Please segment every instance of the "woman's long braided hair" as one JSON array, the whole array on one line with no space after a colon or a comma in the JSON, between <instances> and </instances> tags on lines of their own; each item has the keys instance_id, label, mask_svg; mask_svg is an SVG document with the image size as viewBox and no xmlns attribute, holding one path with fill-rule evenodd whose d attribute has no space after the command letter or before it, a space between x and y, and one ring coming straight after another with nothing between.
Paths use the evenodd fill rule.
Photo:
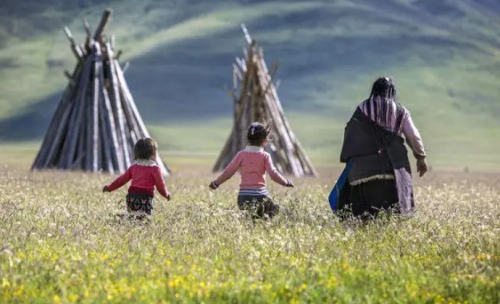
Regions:
<instances>
[{"instance_id":1,"label":"woman's long braided hair","mask_svg":"<svg viewBox=\"0 0 500 304\"><path fill-rule=\"evenodd\" d=\"M379 149L380 154L400 133L404 119L407 114L405 109L397 100L397 94L396 87L393 80L388 77L379 77L373 84L370 96L363 104L363 111L368 117L370 121L370 128Z\"/></svg>"}]
</instances>

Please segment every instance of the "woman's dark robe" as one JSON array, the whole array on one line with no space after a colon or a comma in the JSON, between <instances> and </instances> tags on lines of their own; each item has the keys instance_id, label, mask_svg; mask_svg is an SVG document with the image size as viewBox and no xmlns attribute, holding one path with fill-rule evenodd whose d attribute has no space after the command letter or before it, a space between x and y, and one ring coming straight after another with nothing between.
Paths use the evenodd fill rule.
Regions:
<instances>
[{"instance_id":1,"label":"woman's dark robe","mask_svg":"<svg viewBox=\"0 0 500 304\"><path fill-rule=\"evenodd\" d=\"M411 173L411 169L408 156L408 152L404 144L404 139L396 133L388 131L377 125L358 108L355 112L345 128L344 140L340 158L341 162L346 163L352 160L352 167L349 173L349 180L350 182L372 177L376 175L393 174L395 179L389 181L395 182L395 188L397 192L394 197L398 198L399 213L406 215L411 215L414 209L413 186ZM339 210L347 208L351 205L350 199L351 187L357 187L346 183L342 189L339 196ZM398 117L399 123L401 123L403 117ZM370 197L366 197L365 200L370 201Z\"/></svg>"}]
</instances>

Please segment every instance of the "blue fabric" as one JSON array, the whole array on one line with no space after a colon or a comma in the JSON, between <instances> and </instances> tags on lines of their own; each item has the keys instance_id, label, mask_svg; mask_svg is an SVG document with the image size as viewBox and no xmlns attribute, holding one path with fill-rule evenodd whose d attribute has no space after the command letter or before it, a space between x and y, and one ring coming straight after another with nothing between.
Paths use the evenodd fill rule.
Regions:
<instances>
[{"instance_id":1,"label":"blue fabric","mask_svg":"<svg viewBox=\"0 0 500 304\"><path fill-rule=\"evenodd\" d=\"M346 165L346 166L340 175L329 196L329 202L331 207L334 212L337 211L338 207L338 201L340 194L341 191L348 179L348 175L350 170L352 166L352 160L349 160Z\"/></svg>"}]
</instances>

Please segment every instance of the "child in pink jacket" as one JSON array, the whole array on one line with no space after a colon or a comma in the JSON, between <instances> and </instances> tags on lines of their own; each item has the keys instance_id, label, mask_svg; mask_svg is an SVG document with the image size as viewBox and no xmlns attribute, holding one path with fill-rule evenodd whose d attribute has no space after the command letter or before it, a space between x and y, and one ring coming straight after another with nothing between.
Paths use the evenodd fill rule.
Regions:
<instances>
[{"instance_id":1,"label":"child in pink jacket","mask_svg":"<svg viewBox=\"0 0 500 304\"><path fill-rule=\"evenodd\" d=\"M271 157L264 149L267 145L271 127L260 123L252 123L247 133L248 145L245 150L238 152L231 162L225 169L219 177L212 182L209 186L213 190L217 189L220 185L229 179L239 170L241 175L241 179L240 188L237 202L240 210L249 210L253 212L255 217L261 218L266 217L272 218L279 212L279 206L273 202L266 187L265 173L267 172L273 181L285 187L294 187L293 183L282 176L273 165Z\"/></svg>"}]
</instances>

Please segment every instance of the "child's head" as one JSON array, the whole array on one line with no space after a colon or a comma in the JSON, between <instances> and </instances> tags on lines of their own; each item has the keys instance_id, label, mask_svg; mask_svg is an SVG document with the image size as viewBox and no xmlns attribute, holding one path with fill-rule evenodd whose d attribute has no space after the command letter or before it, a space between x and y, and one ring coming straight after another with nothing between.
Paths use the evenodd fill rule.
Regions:
<instances>
[{"instance_id":1,"label":"child's head","mask_svg":"<svg viewBox=\"0 0 500 304\"><path fill-rule=\"evenodd\" d=\"M271 132L271 128L270 124L264 124L256 122L253 122L248 129L247 138L249 145L254 146L261 146L263 147L267 145L268 138Z\"/></svg>"},{"instance_id":2,"label":"child's head","mask_svg":"<svg viewBox=\"0 0 500 304\"><path fill-rule=\"evenodd\" d=\"M153 139L149 138L142 138L144 139L139 139L136 143L134 147L134 160L155 160L157 151L157 145L155 141Z\"/></svg>"}]
</instances>

